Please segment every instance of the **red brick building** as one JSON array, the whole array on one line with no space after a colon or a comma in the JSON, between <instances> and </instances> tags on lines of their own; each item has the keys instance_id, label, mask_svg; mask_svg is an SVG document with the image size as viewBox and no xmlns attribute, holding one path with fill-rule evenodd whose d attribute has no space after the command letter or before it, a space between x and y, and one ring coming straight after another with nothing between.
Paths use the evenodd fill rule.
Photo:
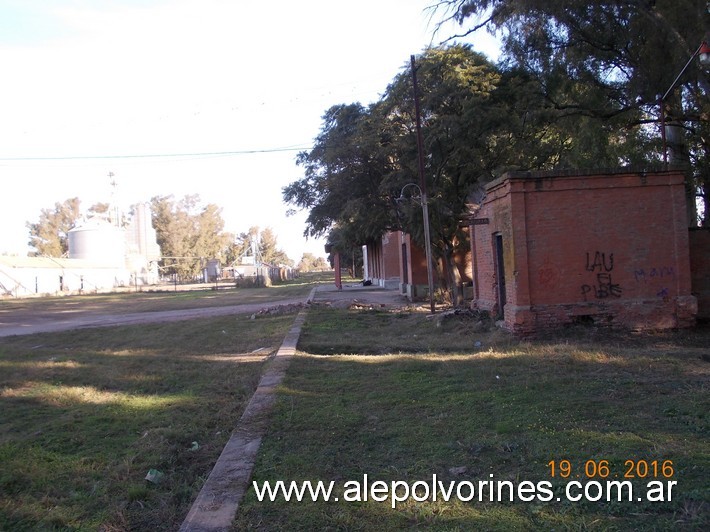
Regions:
<instances>
[{"instance_id":1,"label":"red brick building","mask_svg":"<svg viewBox=\"0 0 710 532\"><path fill-rule=\"evenodd\" d=\"M363 257L365 272L364 277L375 285L390 289L397 289L411 301L428 299L428 277L425 251L413 242L410 234L397 231L385 233L381 239L374 241L363 247ZM471 257L470 252L461 252L454 257L463 285L456 288L463 293L464 297L470 299L471 269Z\"/></svg>"},{"instance_id":2,"label":"red brick building","mask_svg":"<svg viewBox=\"0 0 710 532\"><path fill-rule=\"evenodd\" d=\"M470 227L473 259L474 307L490 311L504 321L505 328L521 335L566 324L590 322L641 329L693 326L697 312L697 300L691 293L689 234L686 213L683 174L672 171L655 172L620 170L594 173L509 173L488 185L486 196Z\"/></svg>"},{"instance_id":3,"label":"red brick building","mask_svg":"<svg viewBox=\"0 0 710 532\"><path fill-rule=\"evenodd\" d=\"M410 301L428 298L428 277L425 251L414 243L408 233L402 233L401 241L400 264L400 273L401 279L400 292L407 297Z\"/></svg>"},{"instance_id":4,"label":"red brick building","mask_svg":"<svg viewBox=\"0 0 710 532\"><path fill-rule=\"evenodd\" d=\"M400 276L401 272L400 259L401 232L396 231L385 233L380 239L367 244L363 248L364 279L371 281L375 285L391 289L397 289L400 285Z\"/></svg>"}]
</instances>

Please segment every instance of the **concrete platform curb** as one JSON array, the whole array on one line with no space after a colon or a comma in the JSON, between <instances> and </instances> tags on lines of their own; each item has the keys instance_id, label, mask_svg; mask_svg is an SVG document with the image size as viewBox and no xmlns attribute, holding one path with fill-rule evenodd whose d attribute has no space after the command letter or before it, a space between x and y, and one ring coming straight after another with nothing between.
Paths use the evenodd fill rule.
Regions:
<instances>
[{"instance_id":1,"label":"concrete platform curb","mask_svg":"<svg viewBox=\"0 0 710 532\"><path fill-rule=\"evenodd\" d=\"M180 528L180 532L213 532L230 530L241 500L248 489L257 453L268 426L268 416L276 400L276 387L280 384L295 353L297 344L307 313L307 306L299 312L282 344L263 375L255 392L238 422L236 427ZM316 289L310 292L306 302L312 303Z\"/></svg>"}]
</instances>

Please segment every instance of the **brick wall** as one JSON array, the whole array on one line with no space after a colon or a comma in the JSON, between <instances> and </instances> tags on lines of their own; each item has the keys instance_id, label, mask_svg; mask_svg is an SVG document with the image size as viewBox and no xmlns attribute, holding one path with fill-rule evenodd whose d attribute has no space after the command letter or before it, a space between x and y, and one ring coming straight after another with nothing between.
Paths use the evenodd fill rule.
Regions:
<instances>
[{"instance_id":1,"label":"brick wall","mask_svg":"<svg viewBox=\"0 0 710 532\"><path fill-rule=\"evenodd\" d=\"M379 240L369 243L365 247L366 270L368 279L375 284L388 288L397 288L400 282L400 256L401 232L391 232L386 234Z\"/></svg>"},{"instance_id":2,"label":"brick wall","mask_svg":"<svg viewBox=\"0 0 710 532\"><path fill-rule=\"evenodd\" d=\"M502 268L505 278L505 303L502 315L507 329L523 334L576 322L590 322L642 329L678 327L692 325L697 312L696 299L691 295L690 270L683 176L674 172L610 172L581 175L559 173L509 174L489 185L484 203L476 217L489 219L489 224L472 226L472 249L475 254L474 275L477 279L475 306L500 314L498 271ZM501 240L502 260L498 260L496 237Z\"/></svg>"},{"instance_id":3,"label":"brick wall","mask_svg":"<svg viewBox=\"0 0 710 532\"><path fill-rule=\"evenodd\" d=\"M428 277L425 250L413 242L410 234L402 233L402 250L401 265L402 293L407 295L411 299L428 298ZM470 248L466 250L466 243L454 252L453 262L460 276L460 284L456 289L466 297L470 298L470 284L472 280L472 257ZM440 274L444 269L443 260L436 266L437 270L434 273L434 284L447 283L448 279L439 279Z\"/></svg>"},{"instance_id":4,"label":"brick wall","mask_svg":"<svg viewBox=\"0 0 710 532\"><path fill-rule=\"evenodd\" d=\"M403 274L402 276L401 293L406 295L411 300L420 299L428 297L428 278L425 251L414 243L408 233L402 233L402 257L401 266Z\"/></svg>"},{"instance_id":5,"label":"brick wall","mask_svg":"<svg viewBox=\"0 0 710 532\"><path fill-rule=\"evenodd\" d=\"M386 234L382 237L383 255L382 259L383 263L383 276L384 282L383 286L395 289L399 287L400 279L400 260L401 232L395 231Z\"/></svg>"}]
</instances>

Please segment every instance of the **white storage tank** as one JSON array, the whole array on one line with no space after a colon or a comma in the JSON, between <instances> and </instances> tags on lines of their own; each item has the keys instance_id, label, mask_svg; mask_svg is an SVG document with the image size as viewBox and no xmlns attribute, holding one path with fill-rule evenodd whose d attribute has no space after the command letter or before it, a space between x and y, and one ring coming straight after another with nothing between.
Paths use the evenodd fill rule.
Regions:
<instances>
[{"instance_id":1,"label":"white storage tank","mask_svg":"<svg viewBox=\"0 0 710 532\"><path fill-rule=\"evenodd\" d=\"M91 219L69 231L68 236L69 258L86 260L97 264L122 268L125 264L125 240L124 231L104 220L96 219Z\"/></svg>"}]
</instances>

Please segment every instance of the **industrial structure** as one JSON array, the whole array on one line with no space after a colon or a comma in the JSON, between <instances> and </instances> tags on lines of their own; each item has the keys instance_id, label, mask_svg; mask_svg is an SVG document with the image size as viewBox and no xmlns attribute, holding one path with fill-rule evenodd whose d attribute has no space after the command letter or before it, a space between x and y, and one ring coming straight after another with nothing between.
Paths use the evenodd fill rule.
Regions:
<instances>
[{"instance_id":1,"label":"industrial structure","mask_svg":"<svg viewBox=\"0 0 710 532\"><path fill-rule=\"evenodd\" d=\"M83 220L68 232L68 258L38 257L0 257L0 296L23 297L35 295L110 291L118 287L134 286L138 287L157 283L159 279L158 265L161 255L148 204L138 204L134 208L130 221L123 227L104 217L96 216Z\"/></svg>"}]
</instances>

